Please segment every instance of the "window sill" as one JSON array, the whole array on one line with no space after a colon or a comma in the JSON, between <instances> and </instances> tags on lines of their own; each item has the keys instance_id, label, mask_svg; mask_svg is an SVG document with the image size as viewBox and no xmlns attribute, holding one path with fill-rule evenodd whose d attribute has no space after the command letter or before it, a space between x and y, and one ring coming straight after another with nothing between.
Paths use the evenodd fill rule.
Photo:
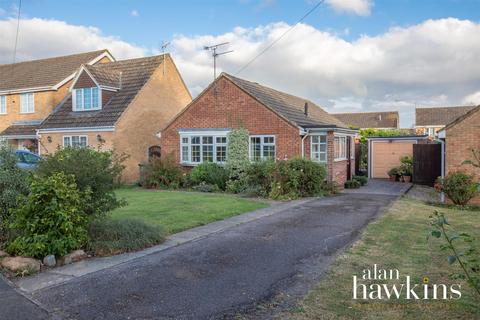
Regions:
<instances>
[{"instance_id":1,"label":"window sill","mask_svg":"<svg viewBox=\"0 0 480 320\"><path fill-rule=\"evenodd\" d=\"M337 158L339 159L334 159L334 163L335 162L347 161L349 159L345 158Z\"/></svg>"},{"instance_id":2,"label":"window sill","mask_svg":"<svg viewBox=\"0 0 480 320\"><path fill-rule=\"evenodd\" d=\"M102 110L102 108L96 108L94 109L86 109L80 110L76 109L72 109L74 113L75 112L82 112L97 111Z\"/></svg>"},{"instance_id":3,"label":"window sill","mask_svg":"<svg viewBox=\"0 0 480 320\"><path fill-rule=\"evenodd\" d=\"M20 114L33 114L36 112L34 111L32 112L20 112Z\"/></svg>"}]
</instances>

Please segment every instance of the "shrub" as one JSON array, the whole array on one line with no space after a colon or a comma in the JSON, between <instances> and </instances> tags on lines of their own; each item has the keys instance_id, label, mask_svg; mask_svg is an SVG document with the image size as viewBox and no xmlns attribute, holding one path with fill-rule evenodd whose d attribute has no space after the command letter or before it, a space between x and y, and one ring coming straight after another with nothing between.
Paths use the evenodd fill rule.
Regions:
<instances>
[{"instance_id":1,"label":"shrub","mask_svg":"<svg viewBox=\"0 0 480 320\"><path fill-rule=\"evenodd\" d=\"M40 177L49 177L57 173L62 172L66 175L73 175L77 186L80 192L91 192L92 196L91 200L85 204L84 211L89 216L97 216L102 215L120 206L124 203L117 199L114 190L117 186L120 179L123 168L122 162L125 160L125 156L117 157L112 151L99 151L89 148L65 148L57 151L55 154L46 156L40 163L37 172Z\"/></svg>"},{"instance_id":2,"label":"shrub","mask_svg":"<svg viewBox=\"0 0 480 320\"><path fill-rule=\"evenodd\" d=\"M313 161L301 158L295 158L285 161L278 161L276 167L274 174L274 180L270 194L271 197L275 199L305 197L318 195L322 193L322 188L326 175L326 170L324 166Z\"/></svg>"},{"instance_id":3,"label":"shrub","mask_svg":"<svg viewBox=\"0 0 480 320\"><path fill-rule=\"evenodd\" d=\"M184 179L183 170L176 162L173 155L169 154L164 157L160 158L156 157L152 158L149 163L145 166L144 170L145 174L145 187L150 188L166 188L175 189L180 187Z\"/></svg>"},{"instance_id":4,"label":"shrub","mask_svg":"<svg viewBox=\"0 0 480 320\"><path fill-rule=\"evenodd\" d=\"M232 130L228 135L227 154L228 154L226 167L229 174L229 179L227 183L227 191L234 193L241 193L245 191L248 185L247 186L246 172L249 165L249 135L248 130L242 128Z\"/></svg>"},{"instance_id":5,"label":"shrub","mask_svg":"<svg viewBox=\"0 0 480 320\"><path fill-rule=\"evenodd\" d=\"M326 194L331 195L338 194L340 191L340 189L337 183L333 181L324 181L323 186L322 184L322 189Z\"/></svg>"},{"instance_id":6,"label":"shrub","mask_svg":"<svg viewBox=\"0 0 480 320\"><path fill-rule=\"evenodd\" d=\"M366 185L368 182L368 178L365 176L355 175L354 177L353 175L353 180L354 180L358 181L361 185L362 186Z\"/></svg>"},{"instance_id":7,"label":"shrub","mask_svg":"<svg viewBox=\"0 0 480 320\"><path fill-rule=\"evenodd\" d=\"M355 189L360 188L361 184L361 182L357 180L353 179L345 182L344 186L348 189Z\"/></svg>"},{"instance_id":8,"label":"shrub","mask_svg":"<svg viewBox=\"0 0 480 320\"><path fill-rule=\"evenodd\" d=\"M397 177L401 175L401 170L397 167L393 167L395 168L391 168L387 173L389 176L393 176Z\"/></svg>"},{"instance_id":9,"label":"shrub","mask_svg":"<svg viewBox=\"0 0 480 320\"><path fill-rule=\"evenodd\" d=\"M60 172L44 179L38 178L33 178L30 186L31 190L25 203L13 211L14 217L12 227L19 235L7 245L7 251L12 254L41 258L52 254L58 257L63 256L71 251L79 248L85 243L86 237L85 225L87 220L82 208L83 199L90 200L90 194L79 192L73 176L67 176Z\"/></svg>"},{"instance_id":10,"label":"shrub","mask_svg":"<svg viewBox=\"0 0 480 320\"><path fill-rule=\"evenodd\" d=\"M193 190L201 192L208 192L206 193L216 192L220 191L220 190L217 185L212 184L208 184L204 182L201 182L201 183L192 187Z\"/></svg>"},{"instance_id":11,"label":"shrub","mask_svg":"<svg viewBox=\"0 0 480 320\"><path fill-rule=\"evenodd\" d=\"M250 195L255 195L259 196L266 197L270 194L272 186L273 180L273 174L275 170L276 165L274 161L261 161L259 162L255 162L250 164L247 169L247 178L248 190Z\"/></svg>"},{"instance_id":12,"label":"shrub","mask_svg":"<svg viewBox=\"0 0 480 320\"><path fill-rule=\"evenodd\" d=\"M214 185L220 190L225 190L228 177L228 173L226 169L214 163L206 162L194 167L190 173L189 178L190 182L194 185L198 185L202 183L207 184Z\"/></svg>"},{"instance_id":13,"label":"shrub","mask_svg":"<svg viewBox=\"0 0 480 320\"><path fill-rule=\"evenodd\" d=\"M478 190L478 185L474 180L474 176L463 172L451 172L443 179L439 178L437 182L437 188L444 192L447 196L454 204L459 205L466 205L476 194Z\"/></svg>"},{"instance_id":14,"label":"shrub","mask_svg":"<svg viewBox=\"0 0 480 320\"><path fill-rule=\"evenodd\" d=\"M108 218L94 220L87 226L88 234L88 238L87 249L96 255L100 256L116 254L138 250L161 243L165 240L165 233L160 227L147 224L141 220L131 219L121 219L117 220Z\"/></svg>"},{"instance_id":15,"label":"shrub","mask_svg":"<svg viewBox=\"0 0 480 320\"><path fill-rule=\"evenodd\" d=\"M11 222L11 210L18 207L28 193L29 189L27 179L29 173L18 168L16 164L16 158L15 153L12 149L5 145L6 146L0 146L0 243L7 240L8 236L8 226Z\"/></svg>"}]
</instances>

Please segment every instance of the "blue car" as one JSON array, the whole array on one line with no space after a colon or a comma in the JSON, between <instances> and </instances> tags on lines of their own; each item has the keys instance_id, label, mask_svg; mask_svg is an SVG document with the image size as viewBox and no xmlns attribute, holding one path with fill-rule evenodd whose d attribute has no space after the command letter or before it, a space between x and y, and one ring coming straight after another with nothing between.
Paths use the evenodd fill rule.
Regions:
<instances>
[{"instance_id":1,"label":"blue car","mask_svg":"<svg viewBox=\"0 0 480 320\"><path fill-rule=\"evenodd\" d=\"M17 159L17 165L19 168L27 170L31 170L35 169L38 165L38 162L42 159L38 155L28 151L24 150L17 150L15 152Z\"/></svg>"}]
</instances>

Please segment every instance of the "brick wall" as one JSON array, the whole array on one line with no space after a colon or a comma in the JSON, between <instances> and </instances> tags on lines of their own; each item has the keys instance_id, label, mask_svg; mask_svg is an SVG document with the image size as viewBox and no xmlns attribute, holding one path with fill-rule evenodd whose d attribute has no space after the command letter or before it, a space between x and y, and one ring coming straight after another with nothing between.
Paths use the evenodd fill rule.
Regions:
<instances>
[{"instance_id":1,"label":"brick wall","mask_svg":"<svg viewBox=\"0 0 480 320\"><path fill-rule=\"evenodd\" d=\"M480 169L469 165L462 165L462 162L468 159L473 159L471 149L480 150L480 111L478 111L452 127L446 129L445 158L445 172L446 174L457 171L464 171L476 175L477 179L480 179ZM480 205L480 196L478 196L470 202L473 204Z\"/></svg>"},{"instance_id":2,"label":"brick wall","mask_svg":"<svg viewBox=\"0 0 480 320\"><path fill-rule=\"evenodd\" d=\"M243 127L247 129L251 135L275 135L276 143L276 159L290 158L301 154L301 139L299 133L299 129L278 116L272 111L265 107L225 78L221 78L206 92L201 96L165 130L162 133L162 154L172 154L178 163L180 161L179 148L179 138L178 129L209 128L238 128Z\"/></svg>"}]
</instances>

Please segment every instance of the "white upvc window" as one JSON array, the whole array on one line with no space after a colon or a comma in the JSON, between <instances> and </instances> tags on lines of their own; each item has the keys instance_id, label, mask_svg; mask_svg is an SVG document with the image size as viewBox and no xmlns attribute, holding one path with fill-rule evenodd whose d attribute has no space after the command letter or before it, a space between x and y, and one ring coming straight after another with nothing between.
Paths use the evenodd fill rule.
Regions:
<instances>
[{"instance_id":1,"label":"white upvc window","mask_svg":"<svg viewBox=\"0 0 480 320\"><path fill-rule=\"evenodd\" d=\"M345 136L335 136L334 139L334 150L335 160L346 160L347 158L347 137Z\"/></svg>"},{"instance_id":2,"label":"white upvc window","mask_svg":"<svg viewBox=\"0 0 480 320\"><path fill-rule=\"evenodd\" d=\"M431 137L435 137L435 128L433 127L428 127L427 130L427 134Z\"/></svg>"},{"instance_id":3,"label":"white upvc window","mask_svg":"<svg viewBox=\"0 0 480 320\"><path fill-rule=\"evenodd\" d=\"M251 161L274 160L276 156L275 137L274 135L255 135L250 137L249 156Z\"/></svg>"},{"instance_id":4,"label":"white upvc window","mask_svg":"<svg viewBox=\"0 0 480 320\"><path fill-rule=\"evenodd\" d=\"M86 135L70 135L68 136L63 136L63 145L64 147L77 148L83 148L88 146L88 139Z\"/></svg>"},{"instance_id":5,"label":"white upvc window","mask_svg":"<svg viewBox=\"0 0 480 320\"><path fill-rule=\"evenodd\" d=\"M226 162L227 156L227 139L226 135L181 135L180 139L181 149L181 163L186 164L199 164L205 162L212 162L222 164Z\"/></svg>"},{"instance_id":6,"label":"white upvc window","mask_svg":"<svg viewBox=\"0 0 480 320\"><path fill-rule=\"evenodd\" d=\"M0 114L7 114L7 96L3 95L1 96L0 97Z\"/></svg>"},{"instance_id":7,"label":"white upvc window","mask_svg":"<svg viewBox=\"0 0 480 320\"><path fill-rule=\"evenodd\" d=\"M324 163L325 162L327 162L327 136L325 135L312 135L311 138L311 160Z\"/></svg>"},{"instance_id":8,"label":"white upvc window","mask_svg":"<svg viewBox=\"0 0 480 320\"><path fill-rule=\"evenodd\" d=\"M20 113L34 113L35 109L34 102L34 93L24 93L20 95Z\"/></svg>"},{"instance_id":9,"label":"white upvc window","mask_svg":"<svg viewBox=\"0 0 480 320\"><path fill-rule=\"evenodd\" d=\"M73 111L86 111L97 110L101 109L101 92L98 87L91 87L93 88L88 88L74 89L72 93L73 107Z\"/></svg>"}]
</instances>

